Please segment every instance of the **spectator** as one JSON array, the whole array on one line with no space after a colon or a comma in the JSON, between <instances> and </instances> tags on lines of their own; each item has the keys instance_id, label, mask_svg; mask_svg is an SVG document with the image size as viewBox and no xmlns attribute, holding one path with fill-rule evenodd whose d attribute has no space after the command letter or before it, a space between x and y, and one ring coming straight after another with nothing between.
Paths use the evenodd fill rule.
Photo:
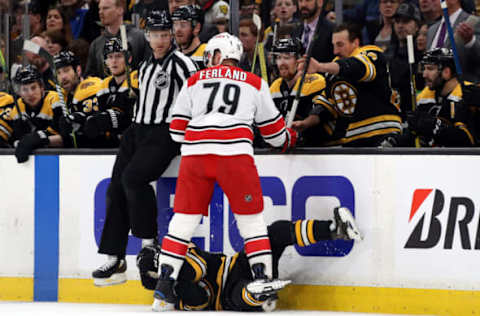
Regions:
<instances>
[{"instance_id":1,"label":"spectator","mask_svg":"<svg viewBox=\"0 0 480 316\"><path fill-rule=\"evenodd\" d=\"M422 53L422 55L426 52L427 44L427 37L428 25L426 22L422 22L418 31L418 33L416 39L416 43L418 51Z\"/></svg>"},{"instance_id":2,"label":"spectator","mask_svg":"<svg viewBox=\"0 0 480 316\"><path fill-rule=\"evenodd\" d=\"M442 17L442 10L440 5L440 1L436 0L419 0L419 8L423 18L429 27L439 21Z\"/></svg>"},{"instance_id":3,"label":"spectator","mask_svg":"<svg viewBox=\"0 0 480 316\"><path fill-rule=\"evenodd\" d=\"M56 91L55 84L54 74L51 66L46 59L40 56L27 51L25 53L25 57L29 63L35 66L40 73L42 77L43 83L45 90L49 90ZM36 36L31 39L31 41L46 50L48 50L47 43L45 39L41 36Z\"/></svg>"},{"instance_id":4,"label":"spectator","mask_svg":"<svg viewBox=\"0 0 480 316\"><path fill-rule=\"evenodd\" d=\"M334 31L332 37L334 52L337 57L332 63L320 63L314 59L311 59L308 70L309 73L319 72L333 75L327 82L327 102L318 98L317 103L328 105L328 102L335 104L339 115L336 126L337 133L343 133L345 137L341 140L344 146L353 147L363 147L378 146L389 136L399 134L401 130L401 119L395 106L391 103L392 91L388 83L387 62L380 48L373 46L360 46L360 31L352 25L338 25ZM297 66L302 70L304 60ZM298 128L298 123L294 122L293 128Z\"/></svg>"},{"instance_id":5,"label":"spectator","mask_svg":"<svg viewBox=\"0 0 480 316\"><path fill-rule=\"evenodd\" d=\"M202 44L198 36L202 29L203 21L204 21L203 12L198 5L190 5L186 6L182 6L176 9L172 14L173 30L175 38L179 51L193 60L199 69L204 69L205 65L203 59L204 55L204 51L206 44Z\"/></svg>"},{"instance_id":6,"label":"spectator","mask_svg":"<svg viewBox=\"0 0 480 316\"><path fill-rule=\"evenodd\" d=\"M380 25L380 29L373 43L385 51L390 44L392 39L393 29L393 17L399 5L399 0L380 0L379 8L380 12L381 21Z\"/></svg>"},{"instance_id":7,"label":"spectator","mask_svg":"<svg viewBox=\"0 0 480 316\"><path fill-rule=\"evenodd\" d=\"M70 24L73 39L79 38L85 23L85 16L88 10L82 7L86 2L83 0L60 0L61 5Z\"/></svg>"},{"instance_id":8,"label":"spectator","mask_svg":"<svg viewBox=\"0 0 480 316\"><path fill-rule=\"evenodd\" d=\"M215 7L214 3L219 0L196 0L196 4L200 6L202 11L205 17L204 21L202 24L202 29L199 35L200 42L206 43L209 39L218 34L217 28L213 21L212 17L214 13L214 7Z\"/></svg>"},{"instance_id":9,"label":"spectator","mask_svg":"<svg viewBox=\"0 0 480 316\"><path fill-rule=\"evenodd\" d=\"M468 110L462 100L463 91L458 79L451 49L441 48L437 48L427 52L422 59L421 63L423 67L423 77L425 78L426 86L422 92L418 95L417 100L418 106L415 112L408 115L408 127L415 135L419 136L421 145L429 147L433 146L450 147L466 147L473 146L475 142L467 124L469 117Z\"/></svg>"},{"instance_id":10,"label":"spectator","mask_svg":"<svg viewBox=\"0 0 480 316\"><path fill-rule=\"evenodd\" d=\"M275 0L273 12L276 19L273 27L269 26L265 31L263 41L267 50L270 50L273 44L274 38L278 40L278 28L288 24L293 25L296 29L298 26L298 21L294 17L294 15L297 11L297 7L298 5L296 0ZM277 34L273 34L276 30Z\"/></svg>"},{"instance_id":11,"label":"spectator","mask_svg":"<svg viewBox=\"0 0 480 316\"><path fill-rule=\"evenodd\" d=\"M63 10L59 7L55 7L48 10L46 21L46 31L57 30L63 33L65 38L68 43L73 39L70 23L69 23Z\"/></svg>"},{"instance_id":12,"label":"spectator","mask_svg":"<svg viewBox=\"0 0 480 316\"><path fill-rule=\"evenodd\" d=\"M363 0L353 8L349 9L343 11L344 22L349 23L353 23L363 27L362 32L362 43L367 44L374 43L375 38L377 34L378 26L379 20L380 22L379 0Z\"/></svg>"},{"instance_id":13,"label":"spectator","mask_svg":"<svg viewBox=\"0 0 480 316\"><path fill-rule=\"evenodd\" d=\"M464 79L471 81L480 81L480 59L477 57L480 56L480 24L477 18L467 13L461 9L461 4L460 0L449 0L447 3L447 9L451 25L455 33L455 39L457 51L461 66L464 71ZM442 19L431 26L430 27L427 34L427 50L441 47L450 48L451 46L443 16Z\"/></svg>"},{"instance_id":14,"label":"spectator","mask_svg":"<svg viewBox=\"0 0 480 316\"><path fill-rule=\"evenodd\" d=\"M211 14L212 22L216 27L216 33L220 33L227 32L229 31L230 9L229 4L226 2L222 0L218 1L216 1L212 8Z\"/></svg>"},{"instance_id":15,"label":"spectator","mask_svg":"<svg viewBox=\"0 0 480 316\"><path fill-rule=\"evenodd\" d=\"M257 50L258 57L257 55L255 66L252 71L252 67L254 56L258 32L262 32L262 30L258 30L252 19L243 17L240 21L239 26L239 38L243 45L243 53L239 62L237 66L246 71L251 71L259 76L263 78L268 82L269 65L267 65L267 56L264 54L263 58L265 62L265 69L262 70L262 62L258 56L261 56ZM262 37L260 33L259 38Z\"/></svg>"},{"instance_id":16,"label":"spectator","mask_svg":"<svg viewBox=\"0 0 480 316\"><path fill-rule=\"evenodd\" d=\"M81 38L73 40L69 45L68 48L69 52L70 51L77 57L80 64L82 70L86 69L86 65L88 60L89 47L90 45L85 39Z\"/></svg>"},{"instance_id":17,"label":"spectator","mask_svg":"<svg viewBox=\"0 0 480 316\"><path fill-rule=\"evenodd\" d=\"M99 14L99 9L98 4L99 0L91 0L89 3L89 7L87 12L85 14L83 27L79 37L85 39L89 43L93 42L97 37L101 35L101 28L102 30Z\"/></svg>"},{"instance_id":18,"label":"spectator","mask_svg":"<svg viewBox=\"0 0 480 316\"><path fill-rule=\"evenodd\" d=\"M388 62L391 81L391 87L399 93L400 97L400 109L403 120L407 112L412 110L412 103L415 99L416 95L412 95L411 90L408 58L407 43L406 39L408 35L416 36L419 26L421 17L419 9L413 4L409 3L402 3L395 12L394 19L394 29L395 35L392 39L388 48L384 54ZM414 48L415 60L418 62L422 55L416 48ZM414 72L418 68L413 65Z\"/></svg>"},{"instance_id":19,"label":"spectator","mask_svg":"<svg viewBox=\"0 0 480 316\"><path fill-rule=\"evenodd\" d=\"M105 77L107 73L104 67L103 53L103 49L106 41L112 37L120 37L120 27L123 23L123 15L125 4L125 0L100 0L99 7L99 12L102 23L105 27L105 32L94 40L90 45L89 54L86 70L86 75L96 76L101 78ZM141 61L149 57L151 51L147 41L145 40L144 32L131 25L126 25L126 29L128 41L132 48L132 68L136 69Z\"/></svg>"},{"instance_id":20,"label":"spectator","mask_svg":"<svg viewBox=\"0 0 480 316\"><path fill-rule=\"evenodd\" d=\"M194 0L168 0L169 11L171 15L178 7L182 6L194 4Z\"/></svg>"},{"instance_id":21,"label":"spectator","mask_svg":"<svg viewBox=\"0 0 480 316\"><path fill-rule=\"evenodd\" d=\"M41 12L40 7L36 2L32 1L28 8L30 28L30 35L28 39L38 35L43 32L43 25ZM17 62L21 62L24 38L23 29L19 30L22 32L12 43L10 47L10 65ZM24 10L20 4L16 13L18 18L23 19Z\"/></svg>"},{"instance_id":22,"label":"spectator","mask_svg":"<svg viewBox=\"0 0 480 316\"><path fill-rule=\"evenodd\" d=\"M68 43L64 33L62 31L53 29L55 30L50 30L43 32L43 36L46 42L47 51L53 56L57 54L68 47Z\"/></svg>"},{"instance_id":23,"label":"spectator","mask_svg":"<svg viewBox=\"0 0 480 316\"><path fill-rule=\"evenodd\" d=\"M323 0L299 0L298 3L301 16L303 23L293 32L292 37L300 38L305 49L307 51L309 46L313 45L312 50L312 54L311 56L320 62L328 62L332 60L334 56L333 53L333 47L331 42L334 25L329 21L325 17L322 13ZM312 43L313 34L318 23L320 23L316 41Z\"/></svg>"}]
</instances>

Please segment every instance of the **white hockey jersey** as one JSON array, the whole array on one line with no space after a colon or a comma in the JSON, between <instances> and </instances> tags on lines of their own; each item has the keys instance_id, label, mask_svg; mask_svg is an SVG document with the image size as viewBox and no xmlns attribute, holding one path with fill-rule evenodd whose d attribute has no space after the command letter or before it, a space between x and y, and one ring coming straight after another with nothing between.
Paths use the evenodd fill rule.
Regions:
<instances>
[{"instance_id":1,"label":"white hockey jersey","mask_svg":"<svg viewBox=\"0 0 480 316\"><path fill-rule=\"evenodd\" d=\"M233 155L248 154L253 156L253 141L254 135L252 127L253 123L257 125L263 138L274 147L279 147L283 145L287 138L286 126L282 116L277 109L271 97L268 84L258 76L236 67L222 65L201 70L189 78L186 85L183 85L172 110L172 120L170 126L170 132L173 140L182 143L181 152L183 156L192 155L214 154L219 155Z\"/></svg>"}]
</instances>

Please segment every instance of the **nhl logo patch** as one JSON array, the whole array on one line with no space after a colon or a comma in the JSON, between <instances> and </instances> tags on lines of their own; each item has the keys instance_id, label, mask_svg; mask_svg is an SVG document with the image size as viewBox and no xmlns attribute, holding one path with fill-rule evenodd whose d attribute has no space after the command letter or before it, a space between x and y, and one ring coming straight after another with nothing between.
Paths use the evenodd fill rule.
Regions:
<instances>
[{"instance_id":1,"label":"nhl logo patch","mask_svg":"<svg viewBox=\"0 0 480 316\"><path fill-rule=\"evenodd\" d=\"M156 88L161 90L162 89L166 88L169 84L169 76L167 72L163 70L161 70L157 75L154 81L154 84Z\"/></svg>"},{"instance_id":2,"label":"nhl logo patch","mask_svg":"<svg viewBox=\"0 0 480 316\"><path fill-rule=\"evenodd\" d=\"M251 202L253 199L251 194L246 194L244 197L245 201L247 202Z\"/></svg>"}]
</instances>

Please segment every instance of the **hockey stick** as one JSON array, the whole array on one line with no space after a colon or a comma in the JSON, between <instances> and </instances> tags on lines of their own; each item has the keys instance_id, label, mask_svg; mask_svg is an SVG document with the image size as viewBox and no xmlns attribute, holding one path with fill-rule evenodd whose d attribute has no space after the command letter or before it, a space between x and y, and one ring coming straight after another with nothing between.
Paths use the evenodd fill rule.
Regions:
<instances>
[{"instance_id":1,"label":"hockey stick","mask_svg":"<svg viewBox=\"0 0 480 316\"><path fill-rule=\"evenodd\" d=\"M129 64L128 43L126 31L126 27L123 23L120 27L120 32L122 45L123 55L124 53L125 66L126 78L129 91L129 97L131 98L135 98L136 96L135 92L133 90L131 80L131 70Z\"/></svg>"},{"instance_id":2,"label":"hockey stick","mask_svg":"<svg viewBox=\"0 0 480 316\"><path fill-rule=\"evenodd\" d=\"M53 56L49 53L43 48L37 44L29 40L24 40L23 51L28 51L39 56L44 58L49 64L52 68L54 75L53 77L55 85L56 91L59 96L61 109L64 116L69 122L70 120L68 116L69 114L64 98L63 92L57 78L57 73L54 61ZM77 148L77 145L75 133L72 131L71 135L73 139L73 143L75 148Z\"/></svg>"},{"instance_id":3,"label":"hockey stick","mask_svg":"<svg viewBox=\"0 0 480 316\"><path fill-rule=\"evenodd\" d=\"M316 26L306 54L306 57L301 78L297 89L295 94L295 98L293 102L292 106L290 110L287 114L287 120L286 124L289 129L291 127L296 114L301 95L301 93L307 72L310 62L313 46L317 39L321 23L320 20L320 16Z\"/></svg>"},{"instance_id":4,"label":"hockey stick","mask_svg":"<svg viewBox=\"0 0 480 316\"><path fill-rule=\"evenodd\" d=\"M413 37L412 35L407 35L407 43L408 61L409 65L410 83L410 89L412 105L412 111L415 111L416 107L416 90L415 75L413 71L413 66L415 62L414 50Z\"/></svg>"},{"instance_id":5,"label":"hockey stick","mask_svg":"<svg viewBox=\"0 0 480 316\"><path fill-rule=\"evenodd\" d=\"M262 22L260 18L257 14L253 13L252 18L253 22L255 25L257 29L257 33L256 44L255 46L253 59L252 63L251 72L254 73L255 66L256 62L256 59L258 51L259 40L262 24Z\"/></svg>"},{"instance_id":6,"label":"hockey stick","mask_svg":"<svg viewBox=\"0 0 480 316\"><path fill-rule=\"evenodd\" d=\"M445 24L446 22L447 30L452 49L456 71L458 76L458 80L460 83L463 92L464 85L463 76L463 75L457 51L456 46L453 30L450 22L446 0L440 0L441 7L443 12L444 22Z\"/></svg>"}]
</instances>

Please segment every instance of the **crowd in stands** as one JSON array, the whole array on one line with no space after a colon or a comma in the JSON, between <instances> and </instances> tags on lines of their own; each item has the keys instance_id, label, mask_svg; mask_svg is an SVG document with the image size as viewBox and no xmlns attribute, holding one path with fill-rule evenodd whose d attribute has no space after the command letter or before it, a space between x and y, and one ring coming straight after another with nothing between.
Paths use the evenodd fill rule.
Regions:
<instances>
[{"instance_id":1,"label":"crowd in stands","mask_svg":"<svg viewBox=\"0 0 480 316\"><path fill-rule=\"evenodd\" d=\"M452 51L452 44L439 0L358 0L354 6L343 8L342 24L338 25L332 0L240 0L238 34L243 46L243 54L238 67L259 75L271 85L272 99L287 120L296 97L300 105L293 118L292 127L301 133L298 146L409 147L475 147L480 137L480 87L480 19L475 15L476 7L474 0L445 0L456 49ZM152 54L145 28L149 13L156 10L167 10L172 18L176 49L192 59L200 70L204 68L203 53L206 43L214 34L230 31L230 5L228 0L33 0L27 6L22 2L2 0L0 4L0 12L12 14L9 33L3 37L1 62L4 91L0 94L0 147L20 147L24 149L22 160L28 159L28 154L38 147L75 147L92 148L117 147L123 130L131 122L138 83L135 72L144 60L151 58ZM31 41L54 56L53 61L23 49L25 40ZM121 25L126 25L128 51L124 51L120 38ZM409 62L408 36L413 36L414 63ZM302 78L305 63L309 60L308 74ZM255 139L255 147L266 147L265 143ZM312 59L304 58L307 52Z\"/></svg>"}]
</instances>

